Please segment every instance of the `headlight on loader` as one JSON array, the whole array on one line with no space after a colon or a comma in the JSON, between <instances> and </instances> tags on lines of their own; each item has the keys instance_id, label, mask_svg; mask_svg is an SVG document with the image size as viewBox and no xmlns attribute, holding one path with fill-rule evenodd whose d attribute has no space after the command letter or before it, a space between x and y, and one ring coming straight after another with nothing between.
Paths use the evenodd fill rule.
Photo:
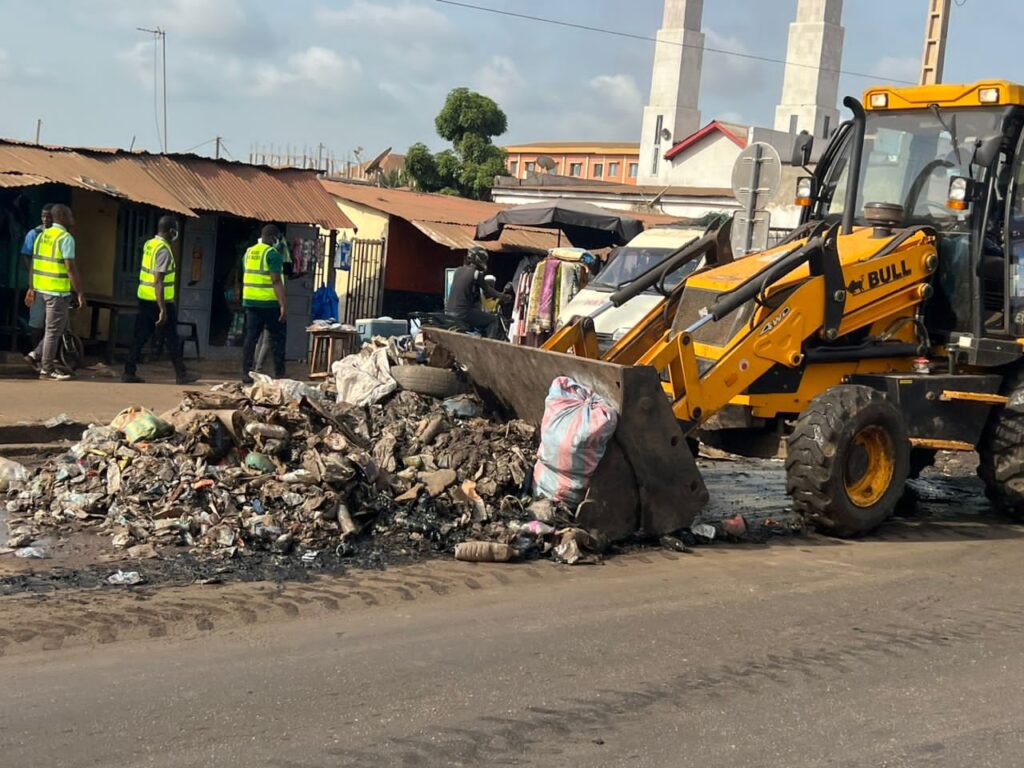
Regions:
<instances>
[{"instance_id":1,"label":"headlight on loader","mask_svg":"<svg viewBox=\"0 0 1024 768\"><path fill-rule=\"evenodd\" d=\"M796 186L795 204L800 207L808 207L812 205L814 193L814 181L812 177L798 177Z\"/></svg>"}]
</instances>

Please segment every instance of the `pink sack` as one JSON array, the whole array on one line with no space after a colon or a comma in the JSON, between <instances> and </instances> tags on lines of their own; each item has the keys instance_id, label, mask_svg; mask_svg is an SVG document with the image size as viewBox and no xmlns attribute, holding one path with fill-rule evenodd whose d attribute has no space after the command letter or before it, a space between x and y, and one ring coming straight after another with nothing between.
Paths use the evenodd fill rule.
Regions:
<instances>
[{"instance_id":1,"label":"pink sack","mask_svg":"<svg viewBox=\"0 0 1024 768\"><path fill-rule=\"evenodd\" d=\"M541 427L541 440L534 472L534 495L573 505L583 500L590 478L604 454L609 440L616 430L618 414L606 400L567 376L554 378L545 401L545 410Z\"/></svg>"}]
</instances>

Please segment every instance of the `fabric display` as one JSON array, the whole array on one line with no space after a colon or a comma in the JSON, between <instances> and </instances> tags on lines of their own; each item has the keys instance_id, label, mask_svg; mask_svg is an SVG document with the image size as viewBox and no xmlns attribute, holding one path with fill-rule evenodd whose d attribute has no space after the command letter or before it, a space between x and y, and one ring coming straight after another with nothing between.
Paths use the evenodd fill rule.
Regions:
<instances>
[{"instance_id":1,"label":"fabric display","mask_svg":"<svg viewBox=\"0 0 1024 768\"><path fill-rule=\"evenodd\" d=\"M531 268L529 264L522 264L515 287L516 291L509 340L519 345L539 346L560 326L562 310L586 284L589 273L587 266L575 253L564 253L567 249L553 249L548 256Z\"/></svg>"}]
</instances>

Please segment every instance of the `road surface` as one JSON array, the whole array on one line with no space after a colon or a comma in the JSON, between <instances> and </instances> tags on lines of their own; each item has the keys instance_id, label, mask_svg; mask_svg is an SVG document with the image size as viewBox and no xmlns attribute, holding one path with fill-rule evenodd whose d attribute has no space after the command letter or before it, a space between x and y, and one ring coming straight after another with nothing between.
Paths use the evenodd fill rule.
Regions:
<instances>
[{"instance_id":1,"label":"road surface","mask_svg":"<svg viewBox=\"0 0 1024 768\"><path fill-rule=\"evenodd\" d=\"M232 584L133 592L69 590L4 598L0 638L0 764L14 766L203 767L472 766L842 766L1020 766L1024 752L1024 609L1023 528L969 518L892 524L875 538L848 544L821 538L779 540L768 546L715 546L690 555L652 551L615 558L603 566L568 568L546 563L477 566L439 562L299 584Z\"/></svg>"}]
</instances>

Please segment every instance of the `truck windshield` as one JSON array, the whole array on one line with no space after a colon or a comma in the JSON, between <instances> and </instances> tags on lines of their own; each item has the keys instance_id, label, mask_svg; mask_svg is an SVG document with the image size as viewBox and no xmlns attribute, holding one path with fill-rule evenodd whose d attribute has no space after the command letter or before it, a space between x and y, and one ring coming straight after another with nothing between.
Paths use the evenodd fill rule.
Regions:
<instances>
[{"instance_id":1,"label":"truck windshield","mask_svg":"<svg viewBox=\"0 0 1024 768\"><path fill-rule=\"evenodd\" d=\"M614 291L625 286L679 250L672 247L634 247L626 246L621 249L588 286L600 290ZM698 260L693 260L674 271L665 281L666 288L670 289L676 285L686 276L695 269Z\"/></svg>"},{"instance_id":2,"label":"truck windshield","mask_svg":"<svg viewBox=\"0 0 1024 768\"><path fill-rule=\"evenodd\" d=\"M946 205L950 178L954 176L972 176L970 166L977 141L1000 134L1007 107L992 108L943 109L937 113L931 109L886 112L880 111L867 113L861 179L855 218L860 220L865 203L874 202L896 203L904 207L908 223L931 223L944 228L955 227L966 220L968 214L951 211ZM822 216L835 216L843 212L848 178L849 144L824 175L820 199ZM975 168L974 178L980 172Z\"/></svg>"}]
</instances>

